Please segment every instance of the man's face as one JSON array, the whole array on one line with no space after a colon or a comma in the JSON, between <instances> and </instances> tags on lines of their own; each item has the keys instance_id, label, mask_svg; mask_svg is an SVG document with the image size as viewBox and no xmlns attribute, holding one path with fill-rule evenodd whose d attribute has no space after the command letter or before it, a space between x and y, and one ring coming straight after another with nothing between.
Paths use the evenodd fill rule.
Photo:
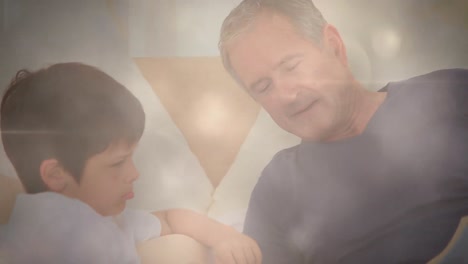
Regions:
<instances>
[{"instance_id":1,"label":"man's face","mask_svg":"<svg viewBox=\"0 0 468 264\"><path fill-rule=\"evenodd\" d=\"M121 141L112 144L104 151L89 158L85 165L79 185L73 181L72 186L67 186L67 196L76 198L88 204L100 214L104 216L116 215L122 212L126 205L126 201L133 198L133 182L138 178L139 174L133 162L132 157L136 144L130 145Z\"/></svg>"},{"instance_id":2,"label":"man's face","mask_svg":"<svg viewBox=\"0 0 468 264\"><path fill-rule=\"evenodd\" d=\"M280 15L261 13L252 26L227 45L227 49L231 64L237 76L250 95L262 105L280 127L306 140L319 141L324 141L328 139L350 119L349 114L350 89L353 79L347 65L346 54L341 39L335 29L328 25L324 29L322 46L308 39L299 33L287 18Z\"/></svg>"}]
</instances>

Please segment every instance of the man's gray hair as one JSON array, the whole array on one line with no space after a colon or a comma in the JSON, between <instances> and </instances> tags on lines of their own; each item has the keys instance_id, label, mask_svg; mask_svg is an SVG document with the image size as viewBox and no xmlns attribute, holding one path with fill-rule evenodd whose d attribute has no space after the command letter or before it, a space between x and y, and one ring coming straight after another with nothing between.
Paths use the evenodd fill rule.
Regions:
<instances>
[{"instance_id":1,"label":"man's gray hair","mask_svg":"<svg viewBox=\"0 0 468 264\"><path fill-rule=\"evenodd\" d=\"M233 69L229 59L229 55L226 49L226 45L249 27L261 11L266 10L287 17L298 30L300 32L320 45L322 38L322 32L323 28L327 23L321 13L316 7L311 0L243 0L238 6L231 11L222 24L220 35L220 39L218 45L224 67L239 83L239 81Z\"/></svg>"}]
</instances>

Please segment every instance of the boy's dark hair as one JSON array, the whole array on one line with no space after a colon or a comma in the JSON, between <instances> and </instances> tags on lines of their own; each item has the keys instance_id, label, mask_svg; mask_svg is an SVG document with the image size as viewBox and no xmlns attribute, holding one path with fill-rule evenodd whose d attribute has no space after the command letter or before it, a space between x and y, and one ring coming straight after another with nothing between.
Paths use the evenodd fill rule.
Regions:
<instances>
[{"instance_id":1,"label":"boy's dark hair","mask_svg":"<svg viewBox=\"0 0 468 264\"><path fill-rule=\"evenodd\" d=\"M107 74L94 67L78 63L61 63L33 72L20 70L4 94L1 104L0 125L5 152L13 165L27 193L34 193L43 192L48 190L41 178L39 169L42 162L48 159L57 159L60 163L75 179L79 183L86 162L90 157L103 151L110 145L119 140L124 140L131 144L138 141L143 133L145 122L145 115L139 100L127 89Z\"/></svg>"}]
</instances>

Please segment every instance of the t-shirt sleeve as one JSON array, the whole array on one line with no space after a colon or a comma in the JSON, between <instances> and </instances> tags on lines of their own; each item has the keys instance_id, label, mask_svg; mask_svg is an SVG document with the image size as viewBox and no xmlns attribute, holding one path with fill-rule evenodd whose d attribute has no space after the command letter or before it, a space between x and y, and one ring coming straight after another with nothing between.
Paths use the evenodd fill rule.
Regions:
<instances>
[{"instance_id":1,"label":"t-shirt sleeve","mask_svg":"<svg viewBox=\"0 0 468 264\"><path fill-rule=\"evenodd\" d=\"M465 120L468 119L468 70L459 70L458 75L459 73L458 82L459 82L457 86L459 87L455 96L458 99L457 104L457 108L459 109L459 113Z\"/></svg>"},{"instance_id":2,"label":"t-shirt sleeve","mask_svg":"<svg viewBox=\"0 0 468 264\"><path fill-rule=\"evenodd\" d=\"M136 243L148 240L154 238L159 237L161 233L161 224L159 219L154 215L148 212L140 210L131 209L127 208L121 216L121 220L125 225L124 229L133 237Z\"/></svg>"},{"instance_id":3,"label":"t-shirt sleeve","mask_svg":"<svg viewBox=\"0 0 468 264\"><path fill-rule=\"evenodd\" d=\"M415 77L406 82L406 86L414 88L414 99L423 100L431 100L428 101L437 113L430 113L436 115L438 112L447 113L452 117L454 112L457 117L468 118L468 69L443 69L424 75ZM420 93L421 89L423 89L425 93Z\"/></svg>"},{"instance_id":4,"label":"t-shirt sleeve","mask_svg":"<svg viewBox=\"0 0 468 264\"><path fill-rule=\"evenodd\" d=\"M289 175L288 170L284 165L287 161L289 153L280 152L264 170L252 193L246 217L244 228L244 233L254 239L259 244L263 257L263 263L275 264L278 263L303 263L302 256L299 249L292 240L291 227L295 209L294 208L292 186L291 182L293 175Z\"/></svg>"},{"instance_id":5,"label":"t-shirt sleeve","mask_svg":"<svg viewBox=\"0 0 468 264\"><path fill-rule=\"evenodd\" d=\"M456 115L464 118L464 119L468 118L468 70L464 69L449 69L438 71L434 78L438 78L438 79L441 84L435 87L440 91L441 87L449 96L450 102L445 102L450 106L455 107Z\"/></svg>"}]
</instances>

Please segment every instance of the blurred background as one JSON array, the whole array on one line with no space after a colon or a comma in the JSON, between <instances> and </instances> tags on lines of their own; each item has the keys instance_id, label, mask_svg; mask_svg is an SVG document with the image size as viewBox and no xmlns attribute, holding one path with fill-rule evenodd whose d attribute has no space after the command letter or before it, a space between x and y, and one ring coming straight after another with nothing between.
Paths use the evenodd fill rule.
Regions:
<instances>
[{"instance_id":1,"label":"blurred background","mask_svg":"<svg viewBox=\"0 0 468 264\"><path fill-rule=\"evenodd\" d=\"M0 0L0 93L6 87L16 71L22 68L37 69L57 62L78 61L99 67L127 86L142 102L147 116L147 129L135 157L142 175L137 184L137 196L133 202L134 206L153 210L179 206L209 212L218 219L245 209L252 189L262 169L278 150L298 143L299 139L279 129L271 120L231 79L222 67L217 48L219 31L222 21L239 0L4 0ZM390 81L396 81L441 68L468 67L468 0L315 0L328 22L339 28L347 48L351 67L357 78L369 89L376 90ZM15 173L2 151L0 157L0 174L14 177Z\"/></svg>"}]
</instances>

